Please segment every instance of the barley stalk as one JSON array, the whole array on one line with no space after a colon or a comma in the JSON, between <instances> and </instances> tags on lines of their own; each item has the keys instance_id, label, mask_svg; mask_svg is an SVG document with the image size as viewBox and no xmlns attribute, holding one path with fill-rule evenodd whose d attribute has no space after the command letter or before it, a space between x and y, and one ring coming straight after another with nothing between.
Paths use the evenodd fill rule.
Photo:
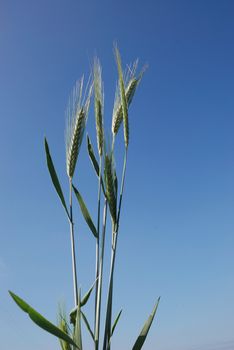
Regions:
<instances>
[{"instance_id":1,"label":"barley stalk","mask_svg":"<svg viewBox=\"0 0 234 350\"><path fill-rule=\"evenodd\" d=\"M116 255L116 251L118 238L119 224L121 209L123 195L125 180L126 171L127 157L127 148L125 148L124 162L123 165L121 185L119 202L117 216L117 220L115 225L113 225L112 230L112 248L111 261L110 272L108 292L107 305L106 317L105 326L104 339L103 346L103 350L110 350L110 342L111 330L112 310L113 288L114 275L114 271Z\"/></svg>"},{"instance_id":2,"label":"barley stalk","mask_svg":"<svg viewBox=\"0 0 234 350\"><path fill-rule=\"evenodd\" d=\"M105 235L106 229L107 209L107 200L105 197L105 202L103 212L103 220L102 233L101 250L100 263L99 270L99 274L97 292L97 298L95 314L96 314L95 331L95 350L98 350L99 346L100 323L101 309L102 290L103 270L104 253L105 249Z\"/></svg>"},{"instance_id":3,"label":"barley stalk","mask_svg":"<svg viewBox=\"0 0 234 350\"><path fill-rule=\"evenodd\" d=\"M70 177L69 182L70 202L70 234L71 246L72 266L73 279L74 299L74 303L76 307L78 304L78 285L77 272L76 263L75 244L74 231L73 212L72 193L72 181Z\"/></svg>"},{"instance_id":4,"label":"barley stalk","mask_svg":"<svg viewBox=\"0 0 234 350\"><path fill-rule=\"evenodd\" d=\"M99 325L100 319L99 321L100 315L98 314L99 310L98 311L100 300L99 302L100 297L98 294L98 283L99 285L98 277L100 278L99 264L100 249L99 245L100 237L100 220L101 198L101 183L102 175L101 177L102 171L102 158L104 141L103 118L103 114L104 98L102 78L102 71L100 63L97 57L94 60L93 74L94 86L94 98L95 116L96 126L97 144L99 155L99 169L98 198L97 221L97 230L98 236L96 240L96 266L95 271L96 269L95 275L96 279L95 298L94 321L94 326L96 334L95 343L95 348L98 349L98 342L97 333Z\"/></svg>"}]
</instances>

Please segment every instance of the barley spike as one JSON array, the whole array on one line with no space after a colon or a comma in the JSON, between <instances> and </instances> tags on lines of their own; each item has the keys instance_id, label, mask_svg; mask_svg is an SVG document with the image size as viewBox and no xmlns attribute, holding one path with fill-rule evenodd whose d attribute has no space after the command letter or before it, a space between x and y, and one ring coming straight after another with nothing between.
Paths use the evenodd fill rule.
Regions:
<instances>
[{"instance_id":1,"label":"barley spike","mask_svg":"<svg viewBox=\"0 0 234 350\"><path fill-rule=\"evenodd\" d=\"M69 336L70 336L70 331L68 322L66 318L66 316L64 310L63 311L61 307L59 310L58 319L58 327L65 333ZM72 350L71 345L65 341L60 339L59 340L62 350Z\"/></svg>"},{"instance_id":2,"label":"barley spike","mask_svg":"<svg viewBox=\"0 0 234 350\"><path fill-rule=\"evenodd\" d=\"M66 139L66 156L67 174L70 179L72 179L74 174L75 168L81 145L85 128L88 115L89 108L92 91L92 86L90 87L88 95L84 102L81 101L82 97L83 78L78 82L77 82L75 88L74 86L72 97L70 98L66 114L67 118Z\"/></svg>"},{"instance_id":3,"label":"barley spike","mask_svg":"<svg viewBox=\"0 0 234 350\"><path fill-rule=\"evenodd\" d=\"M126 98L128 107L129 107L132 101L135 94L137 88L140 82L147 67L145 66L137 77L135 73L137 68L138 63L137 59L133 64L133 68L129 68L128 71L127 77L125 78L126 84ZM123 120L123 115L121 101L118 88L117 86L114 105L112 121L112 131L113 135L116 135Z\"/></svg>"},{"instance_id":4,"label":"barley spike","mask_svg":"<svg viewBox=\"0 0 234 350\"><path fill-rule=\"evenodd\" d=\"M94 88L95 108L96 130L97 137L97 141L99 156L102 156L103 150L104 139L103 122L103 112L104 98L103 89L102 76L101 66L99 60L95 57L94 64L93 72L94 78Z\"/></svg>"}]
</instances>

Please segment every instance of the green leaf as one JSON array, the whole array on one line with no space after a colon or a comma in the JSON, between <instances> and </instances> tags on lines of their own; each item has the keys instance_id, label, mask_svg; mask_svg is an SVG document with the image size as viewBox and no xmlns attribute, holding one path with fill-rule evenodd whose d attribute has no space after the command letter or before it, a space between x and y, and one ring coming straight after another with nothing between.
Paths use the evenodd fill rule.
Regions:
<instances>
[{"instance_id":1,"label":"green leaf","mask_svg":"<svg viewBox=\"0 0 234 350\"><path fill-rule=\"evenodd\" d=\"M118 195L118 180L116 172L116 170L114 167L114 175L113 173L114 177L114 182L115 190L116 198Z\"/></svg>"},{"instance_id":2,"label":"green leaf","mask_svg":"<svg viewBox=\"0 0 234 350\"><path fill-rule=\"evenodd\" d=\"M45 330L49 333L63 340L76 347L76 348L81 350L78 346L66 333L61 330L56 326L46 319L22 299L13 293L13 292L9 291L9 293L18 306L25 312L27 313L34 323L38 325L40 327Z\"/></svg>"},{"instance_id":3,"label":"green leaf","mask_svg":"<svg viewBox=\"0 0 234 350\"><path fill-rule=\"evenodd\" d=\"M91 294L95 285L96 285L96 281L97 281L96 279L94 283L85 295L81 301L80 306L81 304L81 307L85 305L88 301Z\"/></svg>"},{"instance_id":4,"label":"green leaf","mask_svg":"<svg viewBox=\"0 0 234 350\"><path fill-rule=\"evenodd\" d=\"M92 330L91 329L90 325L84 313L81 311L81 315L87 328L87 329L91 336L93 340L94 342L95 340L94 335Z\"/></svg>"},{"instance_id":5,"label":"green leaf","mask_svg":"<svg viewBox=\"0 0 234 350\"><path fill-rule=\"evenodd\" d=\"M91 294L95 285L96 285L96 280L94 283L82 299L80 303L80 307L84 306L88 301ZM70 313L70 324L71 322L74 326L76 321L77 308L79 307L75 307Z\"/></svg>"},{"instance_id":6,"label":"green leaf","mask_svg":"<svg viewBox=\"0 0 234 350\"><path fill-rule=\"evenodd\" d=\"M87 134L87 146L88 152L90 159L95 171L97 176L99 177L99 165L94 153L94 151L89 137ZM101 184L104 195L105 195L105 191L102 177L101 180Z\"/></svg>"},{"instance_id":7,"label":"green leaf","mask_svg":"<svg viewBox=\"0 0 234 350\"><path fill-rule=\"evenodd\" d=\"M113 334L115 329L121 315L122 311L121 309L117 316L112 327L111 333L111 337Z\"/></svg>"},{"instance_id":8,"label":"green leaf","mask_svg":"<svg viewBox=\"0 0 234 350\"><path fill-rule=\"evenodd\" d=\"M98 234L95 226L92 220L88 210L81 195L74 185L73 184L73 189L75 193L77 199L79 203L81 211L83 215L85 220L93 234L95 238L98 238Z\"/></svg>"},{"instance_id":9,"label":"green leaf","mask_svg":"<svg viewBox=\"0 0 234 350\"><path fill-rule=\"evenodd\" d=\"M94 151L89 137L87 134L87 147L89 156L92 163L95 171L98 177L99 177L99 165L94 153Z\"/></svg>"},{"instance_id":10,"label":"green leaf","mask_svg":"<svg viewBox=\"0 0 234 350\"><path fill-rule=\"evenodd\" d=\"M157 310L160 299L160 296L157 301L156 305L155 305L153 310L149 317L145 323L140 334L137 339L132 349L133 350L140 350L142 347L145 341L150 328Z\"/></svg>"},{"instance_id":11,"label":"green leaf","mask_svg":"<svg viewBox=\"0 0 234 350\"><path fill-rule=\"evenodd\" d=\"M59 197L66 212L69 218L70 220L70 218L66 204L65 200L60 183L55 169L53 163L50 153L49 147L47 142L46 137L44 140L46 156L47 164L48 169L54 186Z\"/></svg>"}]
</instances>

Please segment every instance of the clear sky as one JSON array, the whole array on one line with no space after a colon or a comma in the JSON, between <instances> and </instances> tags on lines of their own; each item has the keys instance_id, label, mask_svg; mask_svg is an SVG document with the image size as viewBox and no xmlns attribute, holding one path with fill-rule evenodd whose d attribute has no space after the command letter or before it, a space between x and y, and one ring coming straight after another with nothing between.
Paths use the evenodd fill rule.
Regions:
<instances>
[{"instance_id":1,"label":"clear sky","mask_svg":"<svg viewBox=\"0 0 234 350\"><path fill-rule=\"evenodd\" d=\"M115 278L115 314L122 307L123 313L113 341L113 349L129 350L158 296L162 297L157 316L144 347L145 350L234 350L234 279L233 273L234 221L233 217L234 203L234 45L234 0L147 0L143 1L77 0L0 0L0 7L0 232L0 328L1 350L58 349L57 340L36 327L17 307L8 296L7 289L13 290L55 323L58 301L65 301L68 312L73 305L70 246L68 224L47 172L42 137L47 136L58 173L67 196L67 180L65 172L64 114L69 94L76 80L84 73L88 77L94 53L98 55L102 63L105 86L105 126L110 127L117 73L113 53L113 42L117 40L124 63L129 63L138 57L141 65L148 63L149 67L136 94L130 113L130 140L127 175ZM79 278L84 292L93 283L95 243L76 206L78 237L77 241ZM74 182L81 189L93 215L96 207L96 181L83 143ZM93 111L91 109L87 129L95 143ZM121 168L121 156L117 156L117 166ZM122 132L117 143L122 144ZM93 314L87 310L90 321Z\"/></svg>"}]
</instances>

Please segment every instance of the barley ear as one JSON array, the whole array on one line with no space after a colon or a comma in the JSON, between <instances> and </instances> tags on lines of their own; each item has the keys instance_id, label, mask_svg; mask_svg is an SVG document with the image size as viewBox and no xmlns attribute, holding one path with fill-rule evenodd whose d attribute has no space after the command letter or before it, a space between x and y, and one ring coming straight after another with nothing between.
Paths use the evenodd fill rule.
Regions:
<instances>
[{"instance_id":1,"label":"barley ear","mask_svg":"<svg viewBox=\"0 0 234 350\"><path fill-rule=\"evenodd\" d=\"M65 333L69 336L70 336L70 334L69 323L68 323L64 309L60 306L59 305L58 321L58 325L59 329ZM60 345L62 350L72 350L72 348L70 344L65 341L61 339L59 339Z\"/></svg>"},{"instance_id":2,"label":"barley ear","mask_svg":"<svg viewBox=\"0 0 234 350\"><path fill-rule=\"evenodd\" d=\"M87 120L90 103L90 100L92 92L92 85L90 88L88 93L87 98L82 101L83 78L78 82L77 82L73 90L73 92L68 104L66 115L67 119L66 136L66 156L67 174L70 179L72 179L74 174L77 161Z\"/></svg>"},{"instance_id":3,"label":"barley ear","mask_svg":"<svg viewBox=\"0 0 234 350\"><path fill-rule=\"evenodd\" d=\"M125 147L128 148L129 140L129 131L128 112L128 108L126 96L122 70L121 59L119 51L116 45L115 47L115 53L118 71L119 79L119 86L121 101L122 109L123 113L123 117L124 133Z\"/></svg>"},{"instance_id":4,"label":"barley ear","mask_svg":"<svg viewBox=\"0 0 234 350\"><path fill-rule=\"evenodd\" d=\"M95 110L96 130L97 138L97 142L99 155L101 158L103 151L104 138L103 123L103 113L104 97L103 90L102 73L101 66L99 61L97 57L96 59L95 57L93 70L94 82L94 90Z\"/></svg>"},{"instance_id":5,"label":"barley ear","mask_svg":"<svg viewBox=\"0 0 234 350\"><path fill-rule=\"evenodd\" d=\"M128 71L127 78L125 82L126 86L126 90L125 91L127 101L128 109L132 101L138 86L140 83L145 71L147 67L145 65L137 77L136 75L136 71L138 63L137 59L133 64L131 68L128 69ZM112 134L115 135L117 134L120 126L123 120L122 106L121 103L118 89L116 89L116 92L114 106L112 120Z\"/></svg>"}]
</instances>

